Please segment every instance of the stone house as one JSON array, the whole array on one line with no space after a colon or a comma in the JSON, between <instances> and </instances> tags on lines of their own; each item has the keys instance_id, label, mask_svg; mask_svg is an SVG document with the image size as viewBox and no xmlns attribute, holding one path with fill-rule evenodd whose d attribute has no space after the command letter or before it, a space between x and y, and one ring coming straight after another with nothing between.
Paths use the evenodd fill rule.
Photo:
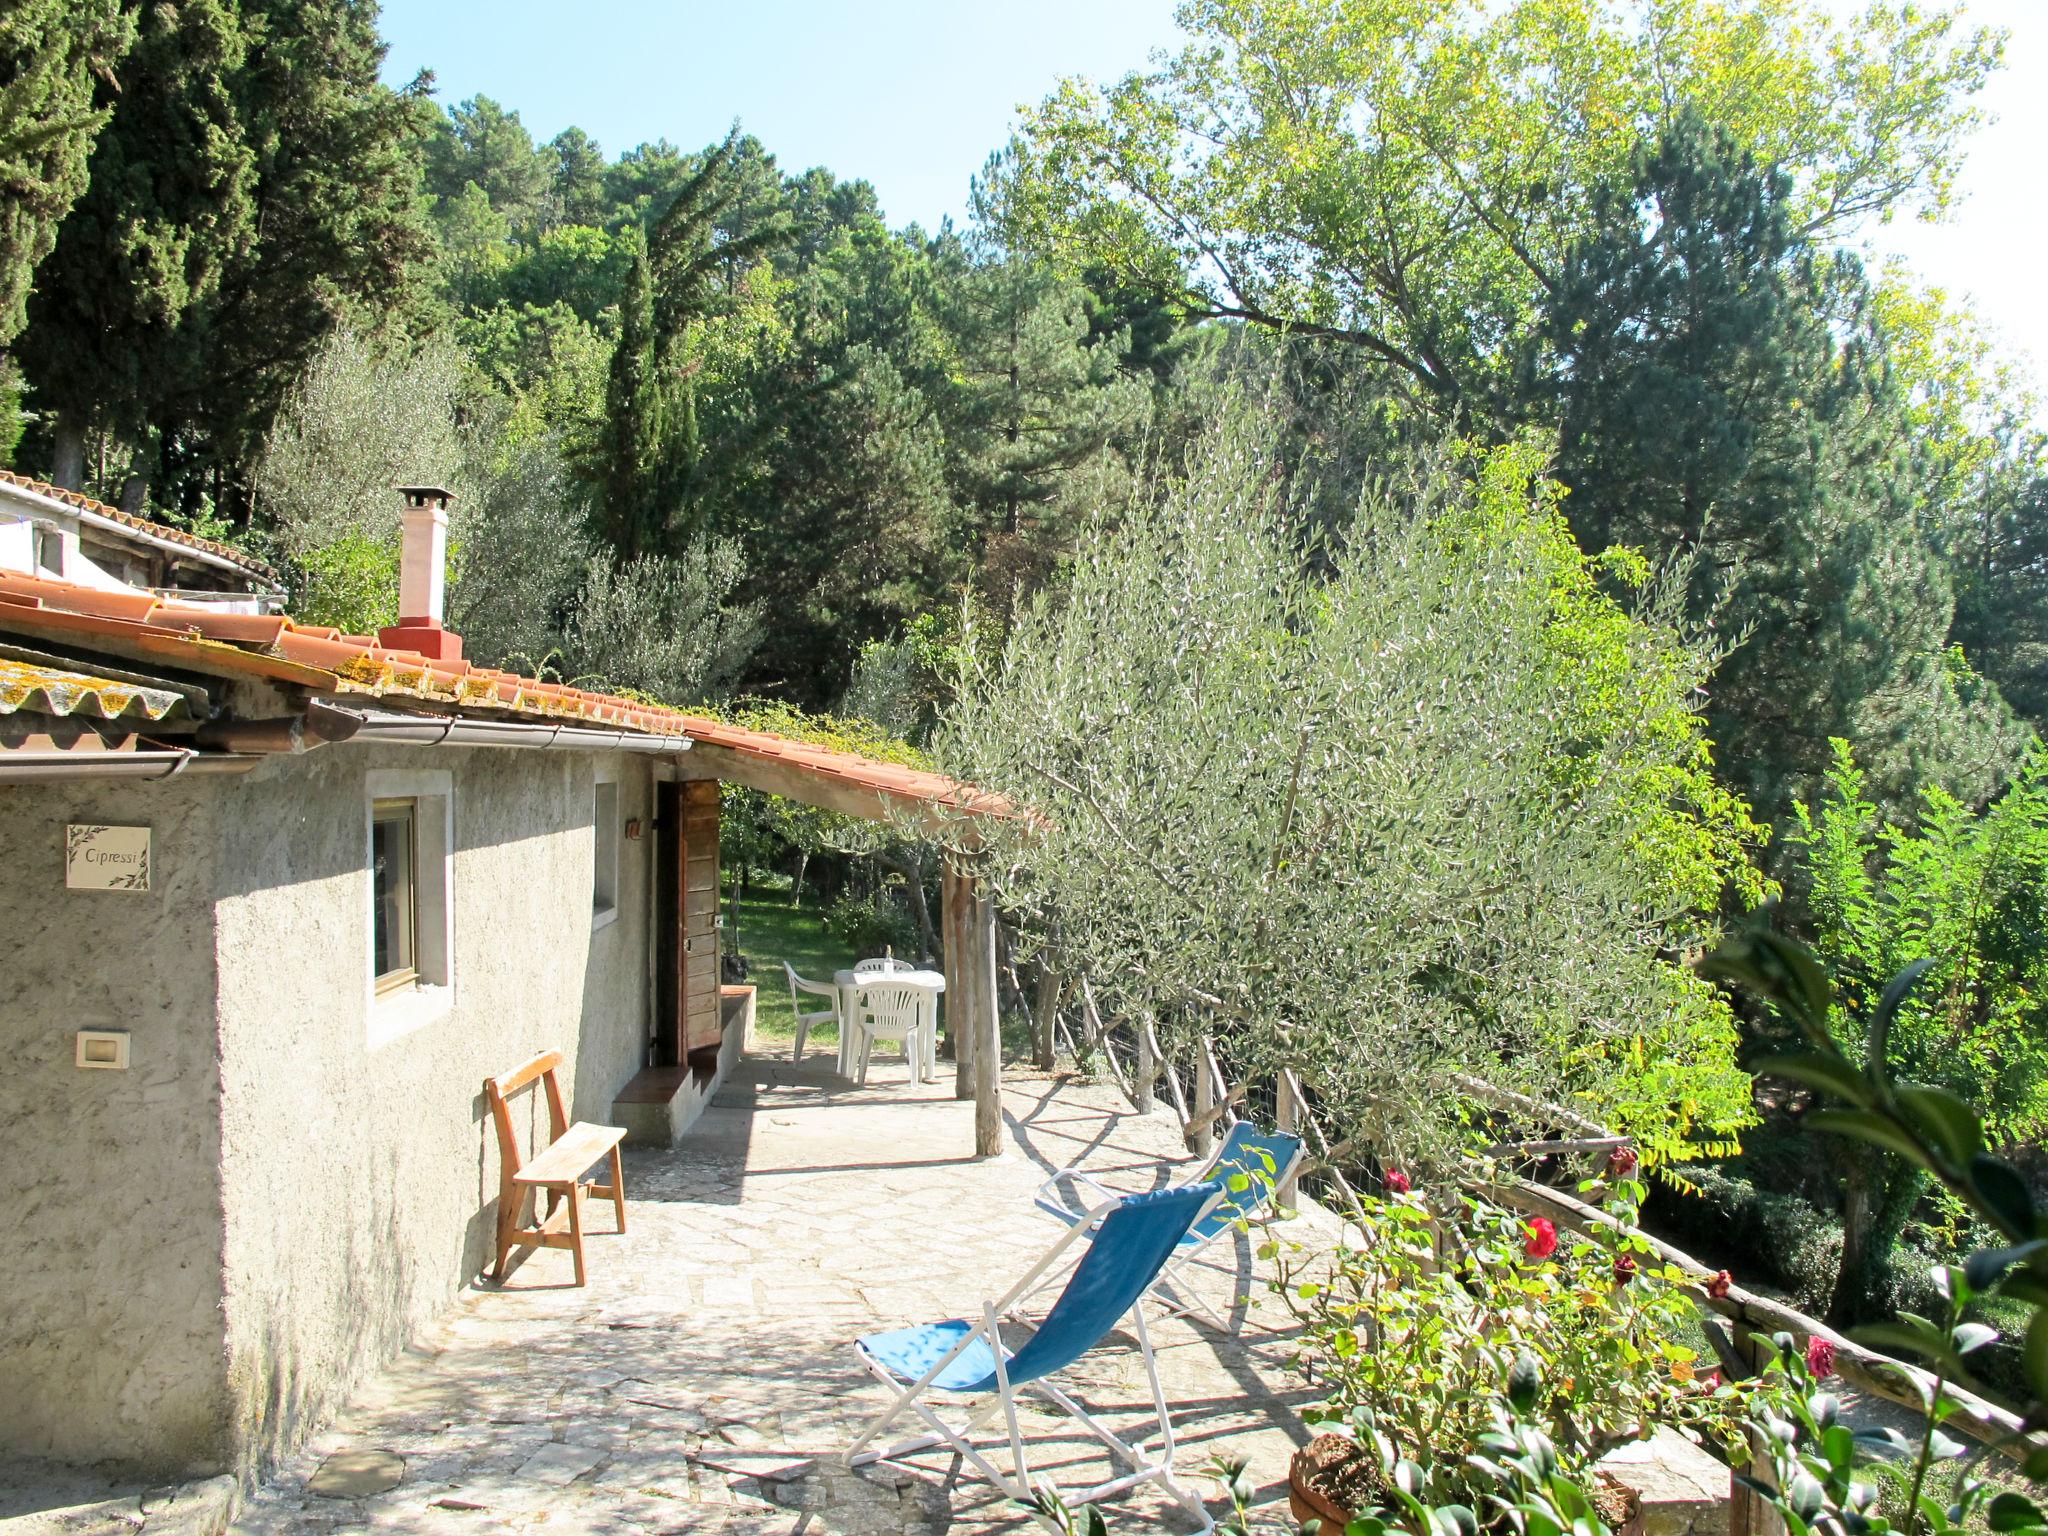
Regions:
<instances>
[{"instance_id":1,"label":"stone house","mask_svg":"<svg viewBox=\"0 0 2048 1536\"><path fill-rule=\"evenodd\" d=\"M0 479L0 902L10 940L0 1121L24 1181L10 1243L0 1247L0 1452L170 1476L251 1472L291 1447L491 1260L499 1160L481 1082L548 1047L563 1050L573 1117L627 1125L637 1143L669 1144L713 1089L751 1023L752 989L721 987L716 923L719 783L742 781L868 816L975 809L951 781L616 697L467 664L440 619L446 497L428 487L406 491L400 625L368 637L297 624L279 611L276 575L232 550L11 475ZM537 1098L521 1105L541 1142L548 1132Z\"/></svg>"}]
</instances>

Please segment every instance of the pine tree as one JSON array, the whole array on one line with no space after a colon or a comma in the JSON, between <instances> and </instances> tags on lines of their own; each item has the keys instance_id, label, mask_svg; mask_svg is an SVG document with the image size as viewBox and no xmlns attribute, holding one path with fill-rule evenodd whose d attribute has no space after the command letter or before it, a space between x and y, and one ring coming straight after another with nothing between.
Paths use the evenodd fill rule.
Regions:
<instances>
[{"instance_id":1,"label":"pine tree","mask_svg":"<svg viewBox=\"0 0 2048 1536\"><path fill-rule=\"evenodd\" d=\"M25 322L25 304L33 272L54 246L58 225L87 185L86 166L94 140L111 112L111 99L99 88L134 40L134 18L115 0L19 0L0 14L0 157L0 348L11 343Z\"/></svg>"},{"instance_id":2,"label":"pine tree","mask_svg":"<svg viewBox=\"0 0 2048 1536\"><path fill-rule=\"evenodd\" d=\"M1689 113L1638 155L1631 180L1600 193L1593 231L1574 248L1542 319L1543 350L1524 376L1561 421L1558 476L1572 489L1565 508L1585 549L1629 545L1657 558L1691 556L1689 602L1694 620L1718 625L1733 650L1712 683L1710 712L1720 757L1760 809L1779 815L1828 768L1831 737L1850 737L1893 803L1930 779L1969 794L1990 793L2019 745L1998 702L1945 659L1952 601L1945 570L1926 536L1910 431L1861 271L1851 258L1818 254L1792 231L1790 184Z\"/></svg>"},{"instance_id":3,"label":"pine tree","mask_svg":"<svg viewBox=\"0 0 2048 1536\"><path fill-rule=\"evenodd\" d=\"M599 144L580 128L571 127L556 135L547 148L552 160L549 223L601 226L610 210L605 191L605 158Z\"/></svg>"},{"instance_id":4,"label":"pine tree","mask_svg":"<svg viewBox=\"0 0 2048 1536\"><path fill-rule=\"evenodd\" d=\"M1042 583L1069 545L1079 509L1066 494L1076 473L1113 443L1141 431L1149 405L1149 389L1118 367L1129 338L1116 333L1090 345L1090 306L1084 290L1037 263L1013 259L968 269L958 280L953 329L955 360L951 422L956 494L975 511L982 548L982 585L999 612Z\"/></svg>"},{"instance_id":5,"label":"pine tree","mask_svg":"<svg viewBox=\"0 0 2048 1536\"><path fill-rule=\"evenodd\" d=\"M550 155L536 146L516 111L508 111L489 96L478 95L451 108L428 143L425 181L428 191L441 200L457 197L468 184L479 186L495 211L506 217L516 234L531 235L544 223L554 171Z\"/></svg>"}]
</instances>

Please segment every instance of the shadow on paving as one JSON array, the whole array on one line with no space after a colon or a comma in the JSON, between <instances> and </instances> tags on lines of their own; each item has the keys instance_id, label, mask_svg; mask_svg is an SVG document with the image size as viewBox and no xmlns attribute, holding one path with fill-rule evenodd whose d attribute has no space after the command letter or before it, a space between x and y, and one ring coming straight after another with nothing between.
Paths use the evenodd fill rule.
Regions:
<instances>
[{"instance_id":1,"label":"shadow on paving","mask_svg":"<svg viewBox=\"0 0 2048 1536\"><path fill-rule=\"evenodd\" d=\"M676 1149L628 1158L628 1233L590 1238L588 1288L573 1287L567 1253L537 1252L500 1286L479 1285L250 1500L238 1531L663 1531L734 1529L849 1533L1026 1530L1030 1521L946 1454L851 1471L836 1459L888 1400L849 1348L863 1331L978 1313L1060 1235L1060 1225L1030 1204L1049 1170L1079 1161L1114 1189L1152 1189L1185 1171L1177 1130L1167 1117L1130 1115L1111 1089L1029 1075L1005 1087L1005 1116L1016 1151L1000 1159L971 1159L972 1105L953 1099L950 1082L914 1087L878 1068L864 1092L836 1078L825 1069L750 1059ZM1166 1317L1152 1330L1187 1482L1214 1495L1203 1468L1218 1451L1246 1456L1268 1496L1284 1497L1285 1460L1305 1435L1291 1408L1311 1395L1283 1376L1289 1338L1262 1325L1275 1307L1256 1307L1239 1338ZM1119 1434L1151 1423L1149 1391L1134 1341L1118 1333L1063 1378ZM1102 1446L1066 1418L1030 1405L1020 1417L1036 1476L1080 1487L1115 1475ZM404 1459L397 1485L337 1500L312 1486L326 1456L380 1450ZM1114 1519L1128 1528L1189 1530L1190 1519L1147 1488L1109 1502ZM1210 1306L1229 1307L1238 1288L1230 1254L1219 1252L1194 1281ZM993 1459L1007 1469L1007 1444L993 1440Z\"/></svg>"}]
</instances>

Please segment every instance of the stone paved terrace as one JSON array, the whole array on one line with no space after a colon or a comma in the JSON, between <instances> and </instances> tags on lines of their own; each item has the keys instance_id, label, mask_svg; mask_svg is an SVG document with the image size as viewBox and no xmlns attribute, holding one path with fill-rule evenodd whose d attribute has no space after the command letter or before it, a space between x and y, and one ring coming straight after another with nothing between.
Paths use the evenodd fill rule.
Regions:
<instances>
[{"instance_id":1,"label":"stone paved terrace","mask_svg":"<svg viewBox=\"0 0 2048 1536\"><path fill-rule=\"evenodd\" d=\"M972 1160L972 1104L953 1100L949 1082L913 1088L894 1059L877 1064L864 1091L833 1075L829 1052L794 1069L785 1059L747 1058L677 1150L628 1154L629 1234L591 1240L589 1288L574 1289L566 1252L537 1251L500 1286L482 1283L246 1503L234 1529L256 1533L335 1531L621 1533L756 1531L871 1536L1036 1528L946 1453L850 1473L836 1458L885 1398L848 1348L861 1331L970 1314L1019 1275L1061 1229L1030 1202L1048 1170L1078 1162L1116 1189L1153 1188L1185 1153L1169 1115L1135 1116L1112 1088L1026 1075L1005 1086L1013 1152L999 1160ZM1153 1327L1190 1483L1213 1500L1218 1485L1201 1471L1217 1451L1249 1456L1262 1499L1284 1499L1286 1458L1304 1433L1289 1407L1307 1396L1282 1370L1288 1346L1267 1298L1237 1340L1178 1317ZM1145 1420L1147 1394L1134 1342L1121 1335L1071 1373L1082 1401L1123 1432ZM1114 1476L1104 1449L1055 1416L1031 1411L1023 1418L1038 1470L1074 1488ZM324 1498L313 1485L328 1457L400 1471L397 1486L361 1498ZM1106 1505L1119 1531L1190 1531L1191 1520L1147 1487ZM1227 1306L1235 1285L1220 1265L1198 1281L1212 1305ZM594 1201L592 1226L608 1230L609 1207Z\"/></svg>"}]
</instances>

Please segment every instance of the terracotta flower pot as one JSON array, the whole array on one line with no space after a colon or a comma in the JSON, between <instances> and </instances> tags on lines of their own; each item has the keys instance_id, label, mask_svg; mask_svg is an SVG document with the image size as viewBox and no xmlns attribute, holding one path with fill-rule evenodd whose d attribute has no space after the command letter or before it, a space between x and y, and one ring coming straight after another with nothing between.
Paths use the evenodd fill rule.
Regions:
<instances>
[{"instance_id":1,"label":"terracotta flower pot","mask_svg":"<svg viewBox=\"0 0 2048 1536\"><path fill-rule=\"evenodd\" d=\"M1321 1520L1324 1536L1339 1536L1357 1512L1327 1490L1335 1473L1352 1462L1365 1459L1370 1453L1352 1437L1323 1433L1297 1452L1290 1461L1289 1492L1291 1510L1296 1521ZM1597 1512L1614 1536L1640 1536L1640 1495L1602 1469L1595 1468L1590 1492Z\"/></svg>"},{"instance_id":2,"label":"terracotta flower pot","mask_svg":"<svg viewBox=\"0 0 2048 1536\"><path fill-rule=\"evenodd\" d=\"M1316 1485L1319 1475L1368 1454L1357 1441L1347 1436L1327 1433L1318 1436L1294 1455L1290 1462L1289 1485L1291 1511L1297 1521L1321 1520L1326 1536L1338 1536L1353 1517L1352 1511L1334 1500Z\"/></svg>"}]
</instances>

